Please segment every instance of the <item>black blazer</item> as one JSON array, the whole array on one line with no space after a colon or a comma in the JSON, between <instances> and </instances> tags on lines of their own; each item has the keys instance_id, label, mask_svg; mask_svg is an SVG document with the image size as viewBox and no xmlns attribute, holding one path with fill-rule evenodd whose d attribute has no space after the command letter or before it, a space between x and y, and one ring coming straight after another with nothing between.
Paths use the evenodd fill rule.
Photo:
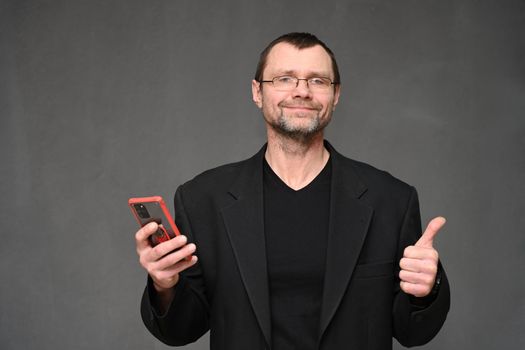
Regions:
<instances>
[{"instance_id":1,"label":"black blazer","mask_svg":"<svg viewBox=\"0 0 525 350\"><path fill-rule=\"evenodd\" d=\"M392 336L405 346L421 345L432 339L440 329L447 315L450 301L449 286L443 270L441 287L437 296L426 308L416 308L410 301L410 297L399 289L398 264L405 247L416 242L421 233L420 215L417 194L414 188L371 166L343 157L326 142L332 161L332 176L329 231L325 279L319 327L319 349L392 349ZM263 148L250 159L207 171L179 187L175 195L176 224L197 246L198 264L184 272L176 288L175 298L165 313L160 315L155 308L155 298L150 280L142 298L141 313L146 327L160 340L169 345L182 345L195 341L210 329L210 349L241 350L271 349L271 322L263 220Z\"/></svg>"}]
</instances>

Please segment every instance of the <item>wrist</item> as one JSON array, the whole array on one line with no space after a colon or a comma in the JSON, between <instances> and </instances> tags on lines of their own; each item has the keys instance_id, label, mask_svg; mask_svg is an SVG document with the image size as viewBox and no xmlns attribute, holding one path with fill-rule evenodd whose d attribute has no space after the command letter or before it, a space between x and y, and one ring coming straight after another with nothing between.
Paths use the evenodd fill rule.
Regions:
<instances>
[{"instance_id":1,"label":"wrist","mask_svg":"<svg viewBox=\"0 0 525 350\"><path fill-rule=\"evenodd\" d=\"M173 290L173 287L176 286L179 280L179 275L177 274L168 285L162 285L156 282L153 278L151 279L153 283L152 283L154 288L157 293L162 294L167 293L171 290Z\"/></svg>"},{"instance_id":2,"label":"wrist","mask_svg":"<svg viewBox=\"0 0 525 350\"><path fill-rule=\"evenodd\" d=\"M172 288L167 288L160 286L153 282L152 284L155 291L151 296L154 307L161 315L165 313L174 298L175 294L175 288L171 287Z\"/></svg>"}]
</instances>

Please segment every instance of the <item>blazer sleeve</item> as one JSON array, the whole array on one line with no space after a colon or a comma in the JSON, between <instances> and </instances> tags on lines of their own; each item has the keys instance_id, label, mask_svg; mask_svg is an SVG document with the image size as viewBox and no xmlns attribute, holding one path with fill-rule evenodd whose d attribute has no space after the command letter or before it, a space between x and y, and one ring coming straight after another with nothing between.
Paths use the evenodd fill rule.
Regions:
<instances>
[{"instance_id":1,"label":"blazer sleeve","mask_svg":"<svg viewBox=\"0 0 525 350\"><path fill-rule=\"evenodd\" d=\"M410 302L410 296L402 291L399 285L399 274L400 268L397 264L393 309L394 337L403 345L408 347L422 345L428 342L438 333L446 319L447 314L450 306L450 293L449 284L444 270L440 261L439 266L441 274L441 284L438 293L431 303L422 309L415 306ZM412 188L400 233L397 255L397 262L402 258L405 247L415 244L421 235L421 222L418 197L416 190Z\"/></svg>"},{"instance_id":2,"label":"blazer sleeve","mask_svg":"<svg viewBox=\"0 0 525 350\"><path fill-rule=\"evenodd\" d=\"M143 295L141 305L141 314L143 322L149 331L163 343L174 346L181 346L195 341L209 330L209 306L206 298L202 271L198 263L181 273L179 281L175 287L175 296L165 313L160 313L156 306L156 292L148 275L148 282ZM177 189L175 196L175 207L176 223L182 233L188 237L188 242L194 241L190 222L183 203L183 185Z\"/></svg>"}]
</instances>

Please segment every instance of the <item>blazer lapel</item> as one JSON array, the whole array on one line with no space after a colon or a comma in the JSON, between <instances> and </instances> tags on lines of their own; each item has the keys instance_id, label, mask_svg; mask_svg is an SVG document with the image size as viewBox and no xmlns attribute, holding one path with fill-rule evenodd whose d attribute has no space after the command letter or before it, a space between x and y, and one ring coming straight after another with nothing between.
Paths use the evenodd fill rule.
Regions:
<instances>
[{"instance_id":1,"label":"blazer lapel","mask_svg":"<svg viewBox=\"0 0 525 350\"><path fill-rule=\"evenodd\" d=\"M269 296L266 252L264 231L263 202L263 157L266 146L255 156L248 160L242 172L229 192L234 199L232 204L222 209L223 216L225 224L237 262L241 276L252 306L269 348L271 347L271 322Z\"/></svg>"},{"instance_id":2,"label":"blazer lapel","mask_svg":"<svg viewBox=\"0 0 525 350\"><path fill-rule=\"evenodd\" d=\"M358 198L366 191L366 187L361 181L353 169L346 164L341 164L346 160L334 150L327 142L326 147L330 149L332 160L332 176L329 233L327 244L327 255L322 304L320 318L320 339L328 326L338 307L349 283L365 238L372 215L374 210L361 202Z\"/></svg>"},{"instance_id":3,"label":"blazer lapel","mask_svg":"<svg viewBox=\"0 0 525 350\"><path fill-rule=\"evenodd\" d=\"M263 192L263 158L266 147L263 147L255 156L248 160L241 173L232 186L229 193L233 198L232 203L222 209L223 217L243 282L260 327L266 340L269 349L271 345L271 322L265 239L264 233ZM329 232L327 247L327 255L323 297L320 318L320 339L328 326L340 303L349 282L363 244L373 212L373 209L362 203L359 198L366 191L366 187L352 169L343 163L345 159L336 152L330 144L326 142L326 146L330 151L332 159L332 175Z\"/></svg>"}]
</instances>

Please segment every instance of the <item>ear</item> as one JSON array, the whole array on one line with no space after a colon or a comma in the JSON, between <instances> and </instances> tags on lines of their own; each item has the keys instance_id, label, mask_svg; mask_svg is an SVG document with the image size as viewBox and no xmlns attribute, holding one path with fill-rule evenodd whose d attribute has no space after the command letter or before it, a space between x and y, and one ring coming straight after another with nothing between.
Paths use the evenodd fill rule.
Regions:
<instances>
[{"instance_id":1,"label":"ear","mask_svg":"<svg viewBox=\"0 0 525 350\"><path fill-rule=\"evenodd\" d=\"M336 84L334 90L334 97L333 108L335 111L335 107L337 104L339 99L341 87L341 84Z\"/></svg>"},{"instance_id":2,"label":"ear","mask_svg":"<svg viewBox=\"0 0 525 350\"><path fill-rule=\"evenodd\" d=\"M252 80L252 98L255 104L260 108L262 108L262 98L261 83L255 80Z\"/></svg>"}]
</instances>

